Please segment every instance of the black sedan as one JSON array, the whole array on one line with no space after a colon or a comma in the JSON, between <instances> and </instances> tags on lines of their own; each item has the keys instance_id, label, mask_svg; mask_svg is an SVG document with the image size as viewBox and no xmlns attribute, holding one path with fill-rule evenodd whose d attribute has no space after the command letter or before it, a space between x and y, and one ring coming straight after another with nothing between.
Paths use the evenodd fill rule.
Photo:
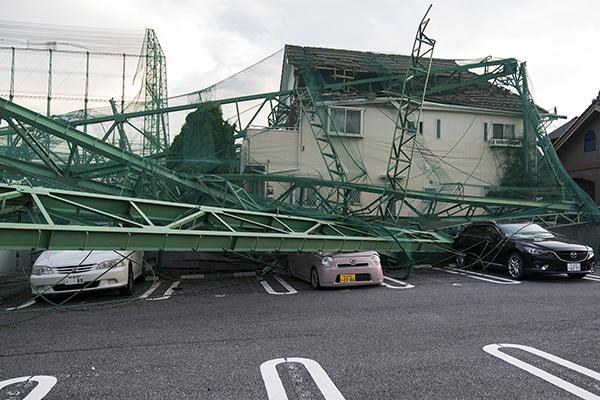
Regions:
<instances>
[{"instance_id":1,"label":"black sedan","mask_svg":"<svg viewBox=\"0 0 600 400\"><path fill-rule=\"evenodd\" d=\"M463 268L478 262L488 265L502 266L507 268L509 275L515 279L522 279L528 272L557 274L564 273L573 278L582 278L594 270L595 255L591 247L557 235L543 228L537 224L525 222L513 223L491 222L474 223L466 227L454 240L455 259L458 267Z\"/></svg>"}]
</instances>

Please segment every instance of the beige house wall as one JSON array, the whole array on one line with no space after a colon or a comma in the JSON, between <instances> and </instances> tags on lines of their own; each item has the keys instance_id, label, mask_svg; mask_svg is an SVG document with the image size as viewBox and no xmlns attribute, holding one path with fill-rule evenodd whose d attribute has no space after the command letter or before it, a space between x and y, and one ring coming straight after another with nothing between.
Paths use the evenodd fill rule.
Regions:
<instances>
[{"instance_id":1,"label":"beige house wall","mask_svg":"<svg viewBox=\"0 0 600 400\"><path fill-rule=\"evenodd\" d=\"M491 140L484 141L484 123L488 123L488 139L492 138L492 123L515 124L515 137L522 137L523 131L521 116L515 113L426 103L423 113L423 134L418 134L408 185L409 189L451 192L456 188L450 185L443 186L442 183L464 183L483 186L496 185L500 177L504 151L491 145ZM265 165L270 173L277 174L329 178L316 141L306 118L302 118L299 131L250 131L242 147L242 167L249 163ZM388 102L363 104L357 103L344 105L363 110L363 135L359 137L333 137L333 144L350 177L358 175L360 169L353 160L363 160L368 174L365 183L383 185L393 136L397 109ZM466 194L483 195L482 187L465 187ZM270 183L276 196L288 187L284 184ZM441 120L441 138L436 138L437 119ZM363 197L363 202L370 200Z\"/></svg>"}]
</instances>

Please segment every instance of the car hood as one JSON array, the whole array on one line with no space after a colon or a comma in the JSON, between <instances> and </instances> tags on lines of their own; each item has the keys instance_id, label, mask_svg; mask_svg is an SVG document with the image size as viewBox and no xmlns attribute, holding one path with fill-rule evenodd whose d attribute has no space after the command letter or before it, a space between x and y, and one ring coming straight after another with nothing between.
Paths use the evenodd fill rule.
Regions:
<instances>
[{"instance_id":1,"label":"car hood","mask_svg":"<svg viewBox=\"0 0 600 400\"><path fill-rule=\"evenodd\" d=\"M37 259L34 265L39 265L55 267L95 264L104 261L116 259L119 259L131 253L130 251L114 252L116 251L91 251L44 251Z\"/></svg>"},{"instance_id":2,"label":"car hood","mask_svg":"<svg viewBox=\"0 0 600 400\"><path fill-rule=\"evenodd\" d=\"M529 246L547 250L560 251L588 251L588 246L576 241L570 239L553 237L554 238L546 238L516 239L519 241Z\"/></svg>"}]
</instances>

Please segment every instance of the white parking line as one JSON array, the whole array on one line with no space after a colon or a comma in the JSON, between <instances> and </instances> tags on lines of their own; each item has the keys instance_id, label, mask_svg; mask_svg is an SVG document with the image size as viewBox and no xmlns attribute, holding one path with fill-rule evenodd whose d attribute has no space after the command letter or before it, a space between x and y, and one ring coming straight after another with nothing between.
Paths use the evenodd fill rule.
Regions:
<instances>
[{"instance_id":1,"label":"white parking line","mask_svg":"<svg viewBox=\"0 0 600 400\"><path fill-rule=\"evenodd\" d=\"M484 351L540 378L585 400L600 400L600 396L590 392L530 364L520 360L517 358L504 353L499 349L506 348L510 348L519 349L535 355L587 376L600 382L600 373L553 355L532 347L514 344L491 344L483 347Z\"/></svg>"},{"instance_id":2,"label":"white parking line","mask_svg":"<svg viewBox=\"0 0 600 400\"><path fill-rule=\"evenodd\" d=\"M139 297L141 299L145 299L151 294L161 285L162 281L156 280L158 281L154 281L150 288Z\"/></svg>"},{"instance_id":3,"label":"white parking line","mask_svg":"<svg viewBox=\"0 0 600 400\"><path fill-rule=\"evenodd\" d=\"M263 379L269 400L289 400L276 367L280 364L287 363L299 363L303 365L309 373L325 400L346 400L320 365L314 360L303 358L279 358L264 362L260 367L261 374ZM307 393L308 397L313 398L312 393Z\"/></svg>"},{"instance_id":4,"label":"white parking line","mask_svg":"<svg viewBox=\"0 0 600 400\"><path fill-rule=\"evenodd\" d=\"M36 375L38 376L27 376L16 378L11 379L0 382L0 390L10 385L18 383L28 382L30 381L37 382L37 384L29 393L23 400L40 400L44 398L57 383L57 379L53 376Z\"/></svg>"},{"instance_id":5,"label":"white parking line","mask_svg":"<svg viewBox=\"0 0 600 400\"><path fill-rule=\"evenodd\" d=\"M408 283L403 281L397 280L393 278L385 276L383 277L384 281L381 286L383 286L390 289L407 289L414 288L414 285ZM387 280L395 284L396 285L392 285L385 282L385 280Z\"/></svg>"},{"instance_id":6,"label":"white parking line","mask_svg":"<svg viewBox=\"0 0 600 400\"><path fill-rule=\"evenodd\" d=\"M175 288L180 284L180 281L176 281L171 284L171 285L164 293L162 296L153 298L146 298L146 300L153 300L151 301L158 300L164 300L170 298L173 293Z\"/></svg>"},{"instance_id":7,"label":"white parking line","mask_svg":"<svg viewBox=\"0 0 600 400\"><path fill-rule=\"evenodd\" d=\"M191 279L203 279L205 278L205 274L189 274L185 275L181 275L180 279L182 280Z\"/></svg>"},{"instance_id":8,"label":"white parking line","mask_svg":"<svg viewBox=\"0 0 600 400\"><path fill-rule=\"evenodd\" d=\"M583 279L595 281L600 282L600 276L594 275L588 275L583 278Z\"/></svg>"},{"instance_id":9,"label":"white parking line","mask_svg":"<svg viewBox=\"0 0 600 400\"><path fill-rule=\"evenodd\" d=\"M6 308L6 311L11 311L13 310L25 308L30 306L36 303L37 302L33 299L30 300L18 306L14 307Z\"/></svg>"},{"instance_id":10,"label":"white parking line","mask_svg":"<svg viewBox=\"0 0 600 400\"><path fill-rule=\"evenodd\" d=\"M293 287L278 276L274 276L274 278L288 291L286 292L278 292L274 291L270 284L266 281L264 280L260 280L260 282L263 287L266 291L268 293L272 295L287 295L296 294L297 292Z\"/></svg>"},{"instance_id":11,"label":"white parking line","mask_svg":"<svg viewBox=\"0 0 600 400\"><path fill-rule=\"evenodd\" d=\"M493 283L498 284L508 285L521 284L520 281L513 280L501 277L470 271L466 271L450 267L440 268L432 267L432 269L445 272L451 274L469 277L470 278Z\"/></svg>"}]
</instances>

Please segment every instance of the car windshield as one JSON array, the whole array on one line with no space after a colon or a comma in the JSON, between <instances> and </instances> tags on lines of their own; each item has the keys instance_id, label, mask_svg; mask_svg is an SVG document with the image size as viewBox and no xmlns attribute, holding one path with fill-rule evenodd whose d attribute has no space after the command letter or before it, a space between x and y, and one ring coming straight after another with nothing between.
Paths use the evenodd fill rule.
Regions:
<instances>
[{"instance_id":1,"label":"car windshield","mask_svg":"<svg viewBox=\"0 0 600 400\"><path fill-rule=\"evenodd\" d=\"M516 224L503 224L499 226L502 231L506 236L523 237L554 237L555 235L540 226L536 224L524 223L518 223Z\"/></svg>"}]
</instances>

